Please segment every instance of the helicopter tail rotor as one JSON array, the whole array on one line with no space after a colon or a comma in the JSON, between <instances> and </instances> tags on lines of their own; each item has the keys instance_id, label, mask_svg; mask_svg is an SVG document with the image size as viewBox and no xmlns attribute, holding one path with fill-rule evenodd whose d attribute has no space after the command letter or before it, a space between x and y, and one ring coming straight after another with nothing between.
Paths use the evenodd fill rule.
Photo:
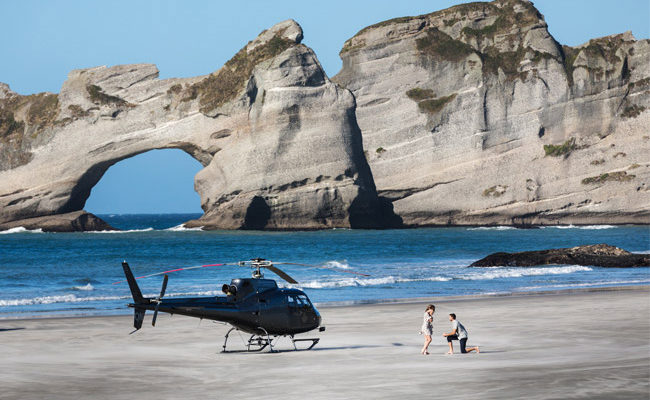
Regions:
<instances>
[{"instance_id":1,"label":"helicopter tail rotor","mask_svg":"<svg viewBox=\"0 0 650 400\"><path fill-rule=\"evenodd\" d=\"M150 300L154 303L156 303L152 320L152 326L156 327L155 326L156 321L158 313L159 307L161 303L165 293L168 281L168 275L164 275L163 283L162 286L160 294L157 298Z\"/></svg>"}]
</instances>

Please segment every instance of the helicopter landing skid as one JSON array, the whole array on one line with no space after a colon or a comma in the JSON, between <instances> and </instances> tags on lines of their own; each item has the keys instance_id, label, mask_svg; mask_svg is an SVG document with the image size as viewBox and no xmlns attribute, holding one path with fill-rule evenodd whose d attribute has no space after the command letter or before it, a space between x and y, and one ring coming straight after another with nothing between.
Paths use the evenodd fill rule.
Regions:
<instances>
[{"instance_id":1,"label":"helicopter landing skid","mask_svg":"<svg viewBox=\"0 0 650 400\"><path fill-rule=\"evenodd\" d=\"M227 350L227 344L229 336L233 330L238 331L238 329L233 327L226 333L222 353L260 352L269 347L271 352L278 352L274 348L273 341L277 342L281 336L289 336L293 346L293 351L303 351L310 350L319 343L320 338L304 338L296 339L291 335L276 335L272 337L262 328L258 328L264 332L263 336L255 334L251 335L246 343L246 350ZM311 342L309 346L305 349L298 349L296 345L297 342Z\"/></svg>"}]
</instances>

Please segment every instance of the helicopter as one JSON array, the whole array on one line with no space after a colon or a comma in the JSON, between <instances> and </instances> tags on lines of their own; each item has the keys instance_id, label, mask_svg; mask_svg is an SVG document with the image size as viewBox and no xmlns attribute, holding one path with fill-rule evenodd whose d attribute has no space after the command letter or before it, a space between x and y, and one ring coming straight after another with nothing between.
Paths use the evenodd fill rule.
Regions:
<instances>
[{"instance_id":1,"label":"helicopter","mask_svg":"<svg viewBox=\"0 0 650 400\"><path fill-rule=\"evenodd\" d=\"M212 264L183 268L178 268L135 278L126 260L122 265L134 302L127 305L134 310L134 332L140 330L147 310L153 311L152 326L156 324L158 312L176 314L227 323L231 326L230 330L226 333L222 352L227 352L228 339L232 331L241 331L251 335L246 344L246 352L261 351L268 347L274 352L274 339L276 344L280 337L290 337L294 350L298 350L296 343L305 342L309 345L305 350L310 350L319 343L320 338L295 338L295 335L309 332L317 329L321 332L325 331L320 314L303 291L295 288L279 288L275 279L264 279L263 269L271 271L291 284L298 284L296 280L278 268L270 261L260 258L230 264ZM230 265L252 268L252 277L232 279L230 284L223 284L222 288L223 296L163 299L168 281L168 273L191 269ZM160 295L156 297L144 297L136 280L164 274ZM336 269L328 267L294 263L280 263L282 264L297 265L328 269ZM347 270L339 271L364 276L368 275Z\"/></svg>"}]
</instances>

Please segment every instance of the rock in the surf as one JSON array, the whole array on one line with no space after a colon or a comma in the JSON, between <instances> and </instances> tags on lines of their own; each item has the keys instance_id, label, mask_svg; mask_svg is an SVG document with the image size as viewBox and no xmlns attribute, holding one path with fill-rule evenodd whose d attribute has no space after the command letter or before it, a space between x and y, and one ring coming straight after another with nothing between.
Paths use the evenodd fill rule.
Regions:
<instances>
[{"instance_id":1,"label":"rock in the surf","mask_svg":"<svg viewBox=\"0 0 650 400\"><path fill-rule=\"evenodd\" d=\"M575 247L511 253L501 252L491 254L471 264L470 267L495 267L499 266L518 267L528 267L553 264L560 264L590 266L613 268L646 267L650 265L650 255L632 253L617 247L605 244L595 244Z\"/></svg>"},{"instance_id":2,"label":"rock in the surf","mask_svg":"<svg viewBox=\"0 0 650 400\"><path fill-rule=\"evenodd\" d=\"M0 223L0 231L21 227L30 230L40 229L44 232L64 232L87 231L113 231L117 230L100 218L92 214L82 210L68 213L46 216L30 218L8 222Z\"/></svg>"}]
</instances>

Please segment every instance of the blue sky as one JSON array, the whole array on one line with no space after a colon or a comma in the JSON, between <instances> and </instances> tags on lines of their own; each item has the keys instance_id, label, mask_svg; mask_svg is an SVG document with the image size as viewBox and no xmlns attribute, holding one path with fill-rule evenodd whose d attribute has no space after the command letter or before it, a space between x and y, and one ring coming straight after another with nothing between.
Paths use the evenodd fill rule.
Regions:
<instances>
[{"instance_id":1,"label":"blue sky","mask_svg":"<svg viewBox=\"0 0 650 400\"><path fill-rule=\"evenodd\" d=\"M331 0L327 2L289 1L215 1L129 0L95 1L71 0L48 1L24 0L18 1L0 0L0 15L2 19L0 81L7 83L17 92L27 94L45 91L57 92L70 70L95 66L135 63L157 63L161 78L203 75L216 70L259 32L280 21L291 17L300 23L305 33L304 43L314 49L328 75L336 75L341 65L338 53L345 40L367 25L399 16L424 14L462 2L453 0L375 1ZM151 151L112 166L94 190L86 206L87 210L98 213L200 212L199 196L193 192L193 177L201 168L200 164L179 150ZM534 3L546 18L550 31L560 43L571 45L581 44L592 38L631 30L637 38L648 38L650 23L650 0L539 0Z\"/></svg>"}]
</instances>

